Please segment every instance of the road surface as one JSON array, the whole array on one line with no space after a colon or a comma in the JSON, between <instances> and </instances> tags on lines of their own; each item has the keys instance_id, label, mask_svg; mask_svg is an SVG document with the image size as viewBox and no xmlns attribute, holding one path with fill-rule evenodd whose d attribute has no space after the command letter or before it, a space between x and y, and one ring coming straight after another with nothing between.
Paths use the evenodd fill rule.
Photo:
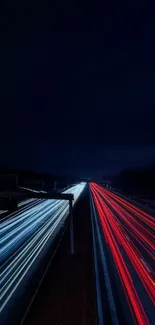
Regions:
<instances>
[{"instance_id":1,"label":"road surface","mask_svg":"<svg viewBox=\"0 0 155 325\"><path fill-rule=\"evenodd\" d=\"M155 318L154 305L155 301L154 260L155 243L154 238L155 220L154 216L131 201L127 199L122 195L118 195L94 183L89 183L89 190L83 183L69 188L64 192L74 194L76 204L74 208L75 256L70 255L70 239L68 226L68 201L30 199L20 203L19 211L5 217L1 222L1 320L3 325L21 325L30 325L34 324L41 325L66 325L107 325L144 325L155 324ZM56 250L60 242L59 249Z\"/></svg>"}]
</instances>

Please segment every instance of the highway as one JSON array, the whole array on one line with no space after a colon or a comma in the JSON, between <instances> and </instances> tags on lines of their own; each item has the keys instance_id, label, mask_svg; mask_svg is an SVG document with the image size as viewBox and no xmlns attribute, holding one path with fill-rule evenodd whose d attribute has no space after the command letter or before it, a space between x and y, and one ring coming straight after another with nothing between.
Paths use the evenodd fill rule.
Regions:
<instances>
[{"instance_id":1,"label":"highway","mask_svg":"<svg viewBox=\"0 0 155 325\"><path fill-rule=\"evenodd\" d=\"M96 260L95 264L96 282L98 300L97 300L99 320L99 325L110 323L113 324L140 324L142 325L155 324L155 280L154 265L155 239L154 235L155 225L155 217L144 211L134 204L104 188L94 183L90 183L90 191L92 211L92 217L94 237L94 253Z\"/></svg>"},{"instance_id":2,"label":"highway","mask_svg":"<svg viewBox=\"0 0 155 325\"><path fill-rule=\"evenodd\" d=\"M52 256L52 252L51 248L56 238L61 236L65 229L68 221L69 211L69 205L67 201L61 200L52 200L30 199L20 203L20 207L17 212L11 214L2 219L0 224L1 226L0 232L1 238L1 288L0 297L1 303L0 308L2 324L9 323L9 316L14 309L14 305L17 305L27 289L27 284L30 283L32 278L35 273L37 268L41 269L41 265L43 264L48 251L50 251L50 255ZM68 194L72 193L74 196L73 206L77 202L85 186L85 183L80 183L62 192ZM13 319L10 323L13 324Z\"/></svg>"},{"instance_id":3,"label":"highway","mask_svg":"<svg viewBox=\"0 0 155 325\"><path fill-rule=\"evenodd\" d=\"M144 209L124 196L115 193L95 183L89 183L88 187L84 182L63 190L63 193L74 195L74 204L75 257L70 255L69 229L65 232L69 223L69 205L67 201L61 200L27 199L19 203L19 207L17 211L4 217L0 222L1 248L1 287L0 298L1 324L6 325L20 325L23 318L23 325L40 324L46 325L50 322L54 324L62 324L68 321L68 324L90 324L96 325L96 314L98 325L135 325L155 325L155 282L154 263L155 239L154 235L155 225L155 218L146 207ZM53 257L62 238L66 238L60 246L60 252L56 254L57 258L53 263ZM36 298L31 302L34 292ZM96 308L94 300L96 290ZM23 317L26 311L26 317Z\"/></svg>"}]
</instances>

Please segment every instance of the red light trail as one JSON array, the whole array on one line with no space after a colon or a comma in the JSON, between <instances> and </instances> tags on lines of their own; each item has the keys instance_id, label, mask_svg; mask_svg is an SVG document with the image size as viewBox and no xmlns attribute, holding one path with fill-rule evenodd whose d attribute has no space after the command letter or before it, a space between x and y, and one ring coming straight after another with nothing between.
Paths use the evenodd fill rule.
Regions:
<instances>
[{"instance_id":1,"label":"red light trail","mask_svg":"<svg viewBox=\"0 0 155 325\"><path fill-rule=\"evenodd\" d=\"M151 324L150 319L152 319L152 311L150 317L149 312L143 304L143 299L139 293L138 286L133 277L133 272L126 261L129 260L132 267L136 273L146 293L146 294L152 305L155 305L155 289L154 272L151 265L153 265L154 259L155 244L153 232L155 228L155 221L154 217L136 207L132 204L94 183L90 183L90 188L97 212L99 217L106 242L109 246L122 284L123 286L126 297L135 322L142 325Z\"/></svg>"}]
</instances>

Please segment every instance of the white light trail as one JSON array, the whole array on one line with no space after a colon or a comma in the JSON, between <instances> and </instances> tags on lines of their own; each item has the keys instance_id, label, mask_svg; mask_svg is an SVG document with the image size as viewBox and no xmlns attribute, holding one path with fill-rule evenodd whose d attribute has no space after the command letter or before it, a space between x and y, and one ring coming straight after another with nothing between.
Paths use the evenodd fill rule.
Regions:
<instances>
[{"instance_id":1,"label":"white light trail","mask_svg":"<svg viewBox=\"0 0 155 325\"><path fill-rule=\"evenodd\" d=\"M9 215L0 222L1 250L0 248L1 256L1 269L0 278L1 286L0 297L1 303L0 310L1 312L10 300L13 294L21 283L27 273L37 260L43 250L47 248L46 245L52 242L57 232L59 231L66 221L69 214L69 205L68 201L62 200L53 200L27 199L24 204L20 202L20 209L15 213ZM85 186L85 183L80 183L64 191L63 193L75 195L73 205L76 203Z\"/></svg>"}]
</instances>

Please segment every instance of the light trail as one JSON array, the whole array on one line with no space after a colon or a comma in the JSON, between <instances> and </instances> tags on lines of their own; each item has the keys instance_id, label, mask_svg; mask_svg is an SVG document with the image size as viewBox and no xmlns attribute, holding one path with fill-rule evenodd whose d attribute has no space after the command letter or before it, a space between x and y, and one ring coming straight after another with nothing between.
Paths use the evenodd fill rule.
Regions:
<instances>
[{"instance_id":1,"label":"light trail","mask_svg":"<svg viewBox=\"0 0 155 325\"><path fill-rule=\"evenodd\" d=\"M155 288L154 273L152 265L154 265L154 239L153 232L155 221L153 217L114 194L99 186L91 182L90 187L93 198L99 217L102 229L106 242L110 248L111 253L123 287L134 321L137 324L153 324L155 317L154 309L155 299Z\"/></svg>"},{"instance_id":2,"label":"light trail","mask_svg":"<svg viewBox=\"0 0 155 325\"><path fill-rule=\"evenodd\" d=\"M136 213L136 218L140 220L139 221L144 223L148 228L148 226L154 229L152 230L155 230L155 224L154 217L140 209L134 205L123 199L124 198L119 197L113 193L108 191L105 189L104 188L105 193L107 193L109 197L113 198L114 199L128 210L133 213Z\"/></svg>"},{"instance_id":3,"label":"light trail","mask_svg":"<svg viewBox=\"0 0 155 325\"><path fill-rule=\"evenodd\" d=\"M22 201L18 203L18 208L19 208L28 204L29 203L35 201L33 200L37 200L32 198L30 199L22 200ZM2 215L7 212L9 211L7 210L0 210L0 215ZM14 214L16 213L12 213L12 215ZM3 219L4 221L4 218Z\"/></svg>"},{"instance_id":4,"label":"light trail","mask_svg":"<svg viewBox=\"0 0 155 325\"><path fill-rule=\"evenodd\" d=\"M1 242L1 272L0 276L1 286L0 298L1 302L0 311L4 310L11 298L27 275L28 271L32 271L32 266L37 262L37 258L42 258L45 251L46 251L58 232L66 222L69 214L69 203L64 200L51 200L29 199L25 205L21 204L21 209L15 213L9 215L2 220L0 224L1 226L0 230ZM85 186L85 183L80 183L64 191L63 193L75 195L73 205L76 203Z\"/></svg>"},{"instance_id":5,"label":"light trail","mask_svg":"<svg viewBox=\"0 0 155 325\"><path fill-rule=\"evenodd\" d=\"M120 217L124 227L133 237L134 234L134 237L143 247L152 258L153 259L155 259L154 253L155 249L155 245L154 240L155 238L153 232L153 226L148 224L148 226L146 229L146 224L144 228L143 222L143 218L142 217L140 221L139 218L137 222L137 216L131 214L132 211L133 213L133 209L131 209L130 213L124 209L124 205L123 207L112 199L112 196L111 196L106 193L100 192L103 197L110 205L117 214L119 218Z\"/></svg>"}]
</instances>

